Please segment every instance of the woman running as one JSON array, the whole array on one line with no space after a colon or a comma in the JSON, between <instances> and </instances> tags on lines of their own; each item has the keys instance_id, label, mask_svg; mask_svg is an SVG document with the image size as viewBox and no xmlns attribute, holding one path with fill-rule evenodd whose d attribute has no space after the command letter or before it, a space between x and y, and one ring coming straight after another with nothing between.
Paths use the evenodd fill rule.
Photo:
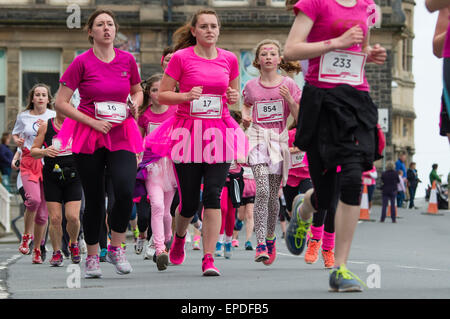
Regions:
<instances>
[{"instance_id":1,"label":"woman running","mask_svg":"<svg viewBox=\"0 0 450 319\"><path fill-rule=\"evenodd\" d=\"M204 185L203 200L204 209L203 227L203 251L202 270L204 276L216 276L221 274L214 264L213 254L220 229L221 218L220 211L220 196L232 160L245 161L246 136L231 116L227 105L237 103L239 99L238 86L239 67L236 56L230 52L216 47L220 29L220 25L216 11L208 9L201 9L195 13L190 22L175 32L175 52L170 61L160 85L159 104L178 105L177 112L173 118L165 122L146 138L146 147L161 157L171 155L175 167L181 204L176 217L175 233L169 255L171 262L176 265L183 263L185 256L185 239L187 228L199 206L200 186L203 178ZM178 81L181 92L174 92Z\"/></svg>"},{"instance_id":2,"label":"woman running","mask_svg":"<svg viewBox=\"0 0 450 319\"><path fill-rule=\"evenodd\" d=\"M135 113L137 105L141 105L143 97L137 65L133 56L127 52L114 48L113 44L118 28L114 13L108 10L98 9L89 17L86 27L90 43L94 46L86 52L76 57L60 79L61 84L55 105L59 111L68 117L58 135L62 141L63 147L72 136L73 140L72 150L84 190L86 205L83 221L83 227L88 250L85 272L85 278L97 278L103 276L99 265L98 244L102 221L105 215L105 187L104 182L105 166L110 173L114 192L114 205L108 216L111 233L111 240L107 254L107 261L115 265L117 274L129 274L132 268L121 245L125 240L125 235L132 211L133 203L132 198L136 176L137 166L136 154L143 151L143 142L135 120L131 114ZM73 92L78 88L81 100L78 109L74 109L69 103Z\"/></svg>"},{"instance_id":3,"label":"woman running","mask_svg":"<svg viewBox=\"0 0 450 319\"><path fill-rule=\"evenodd\" d=\"M45 246L43 241L47 226L48 220L48 211L45 201L42 172L43 165L41 159L36 159L31 156L30 151L38 131L39 126L44 123L50 118L55 117L56 113L52 109L52 97L50 89L46 84L36 84L30 91L28 97L28 102L25 111L18 115L12 134L14 141L18 147L22 149L22 157L20 163L20 167L21 177L26 198L25 204L26 208L24 218L24 232L19 250L23 254L28 254L30 251L30 243L33 239L33 227L34 229L34 246L32 260L33 264L42 264L42 254Z\"/></svg>"},{"instance_id":4,"label":"woman running","mask_svg":"<svg viewBox=\"0 0 450 319\"><path fill-rule=\"evenodd\" d=\"M301 0L295 4L294 9L296 16L285 46L285 58L289 60L300 60L309 59L308 71L305 78L306 83L302 95L296 138L294 145L308 154L309 169L314 188L306 193L303 202L300 198L294 199L293 214L287 233L287 240L293 240L294 233L299 235L301 246L305 247L306 235L312 221L312 215L315 211L328 208L336 192L337 166L341 166L340 199L337 207L335 224L336 232L335 267L330 274L330 291L363 291L357 279L345 266L360 213L361 180L362 172L371 169L376 158L376 141L377 109L369 95L369 87L364 71L365 62L383 64L386 58L386 50L377 44L373 47L369 47L369 27L375 24L377 15L374 2L370 0Z\"/></svg>"},{"instance_id":5,"label":"woman running","mask_svg":"<svg viewBox=\"0 0 450 319\"><path fill-rule=\"evenodd\" d=\"M56 112L56 117L50 119L39 127L38 134L34 141L31 151L31 155L37 159L44 158L43 177L43 181L44 193L50 217L49 231L53 249L53 256L49 263L53 266L63 266L63 255L61 249L61 244L63 235L62 224L62 205L64 205L64 211L67 222L66 228L70 238L70 243L69 247L72 262L76 264L81 262L80 249L78 243L78 239L80 227L80 212L82 192L81 184L70 147L61 150L59 140L55 137L60 130L66 117L59 112Z\"/></svg>"},{"instance_id":6,"label":"woman running","mask_svg":"<svg viewBox=\"0 0 450 319\"><path fill-rule=\"evenodd\" d=\"M254 220L257 243L255 261L262 262L266 265L272 264L276 257L276 245L275 228L279 213L280 207L278 196L281 182L285 185L288 176L289 164L288 134L286 126L287 119L290 113L296 120L298 112L301 91L291 78L279 74L277 69L281 68L287 72L294 71L298 73L301 69L299 64L285 63L282 58L281 47L278 41L267 39L260 42L256 47L255 59L253 65L260 70L260 77L250 80L243 89L244 103L242 114L245 128L253 123L246 133L249 138L250 146L248 161L251 166L256 183L256 191L254 211Z\"/></svg>"}]
</instances>

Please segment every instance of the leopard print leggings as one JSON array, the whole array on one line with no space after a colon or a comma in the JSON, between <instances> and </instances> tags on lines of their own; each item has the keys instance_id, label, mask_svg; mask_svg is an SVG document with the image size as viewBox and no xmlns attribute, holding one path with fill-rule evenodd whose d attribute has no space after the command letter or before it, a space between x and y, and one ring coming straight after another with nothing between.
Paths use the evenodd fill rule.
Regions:
<instances>
[{"instance_id":1,"label":"leopard print leggings","mask_svg":"<svg viewBox=\"0 0 450 319\"><path fill-rule=\"evenodd\" d=\"M256 189L254 209L254 224L257 243L265 243L266 236L270 234L274 234L277 220L280 208L279 203L278 195L282 178L282 176L280 175L269 174L268 168L267 164L258 164L251 167L253 172L256 184Z\"/></svg>"}]
</instances>

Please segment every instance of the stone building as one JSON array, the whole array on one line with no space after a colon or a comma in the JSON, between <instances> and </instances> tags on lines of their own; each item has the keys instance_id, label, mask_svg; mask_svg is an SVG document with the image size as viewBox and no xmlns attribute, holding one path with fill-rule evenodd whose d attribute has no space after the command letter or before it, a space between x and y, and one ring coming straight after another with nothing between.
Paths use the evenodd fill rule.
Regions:
<instances>
[{"instance_id":1,"label":"stone building","mask_svg":"<svg viewBox=\"0 0 450 319\"><path fill-rule=\"evenodd\" d=\"M161 51L170 44L173 32L189 18L191 13L202 7L212 7L219 13L222 24L219 46L235 53L241 62L241 87L248 78L256 75L251 66L251 52L256 43L265 38L274 38L284 43L293 20L293 14L285 10L284 0L13 0L0 0L0 131L12 130L16 117L26 102L26 94L34 83L43 82L50 84L54 94L58 87L58 79L77 54L90 48L86 33L82 29L90 13L100 7L110 8L116 13L120 26L119 34L117 38L118 46L134 53L139 64L142 78L160 70ZM373 29L371 34L372 42L378 42L387 48L389 57L385 66L368 65L366 70L375 103L389 112L386 159L395 159L399 150L407 150L410 156L414 154L414 108L413 97L414 81L412 73L412 53L414 0L374 0L381 8L383 18L381 28Z\"/></svg>"}]
</instances>

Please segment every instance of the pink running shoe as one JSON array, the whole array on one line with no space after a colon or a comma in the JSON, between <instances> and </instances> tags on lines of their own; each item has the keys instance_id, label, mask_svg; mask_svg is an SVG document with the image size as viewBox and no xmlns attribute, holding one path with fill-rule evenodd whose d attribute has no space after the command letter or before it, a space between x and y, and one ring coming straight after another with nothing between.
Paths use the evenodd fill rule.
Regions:
<instances>
[{"instance_id":1,"label":"pink running shoe","mask_svg":"<svg viewBox=\"0 0 450 319\"><path fill-rule=\"evenodd\" d=\"M232 240L232 247L236 247L235 248L239 247L239 241L237 239L233 239L235 240Z\"/></svg>"},{"instance_id":2,"label":"pink running shoe","mask_svg":"<svg viewBox=\"0 0 450 319\"><path fill-rule=\"evenodd\" d=\"M276 238L272 239L274 240L270 240L266 239L267 253L268 251L269 259L267 260L263 260L263 263L268 266L272 264L276 258Z\"/></svg>"},{"instance_id":3,"label":"pink running shoe","mask_svg":"<svg viewBox=\"0 0 450 319\"><path fill-rule=\"evenodd\" d=\"M186 237L182 238L179 238L176 233L175 235L169 252L169 256L170 262L174 265L179 265L183 263L185 259L185 245Z\"/></svg>"},{"instance_id":4,"label":"pink running shoe","mask_svg":"<svg viewBox=\"0 0 450 319\"><path fill-rule=\"evenodd\" d=\"M220 272L219 271L214 265L214 260L211 254L207 254L203 257L202 262L202 266L203 276L220 276Z\"/></svg>"}]
</instances>

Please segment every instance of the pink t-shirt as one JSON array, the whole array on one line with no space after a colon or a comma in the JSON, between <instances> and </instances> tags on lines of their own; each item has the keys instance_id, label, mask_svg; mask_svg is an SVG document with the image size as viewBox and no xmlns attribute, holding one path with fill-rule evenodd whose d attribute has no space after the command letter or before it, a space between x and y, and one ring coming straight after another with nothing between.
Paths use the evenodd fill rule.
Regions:
<instances>
[{"instance_id":1,"label":"pink t-shirt","mask_svg":"<svg viewBox=\"0 0 450 319\"><path fill-rule=\"evenodd\" d=\"M307 154L304 155L303 161L302 163L306 166L295 168L291 168L289 171L288 179L286 184L292 187L296 187L299 185L300 181L305 179L310 178L309 169L308 165ZM289 133L289 147L294 147L293 142L295 141L296 129L297 128L292 128L294 129L289 130L288 135Z\"/></svg>"},{"instance_id":2,"label":"pink t-shirt","mask_svg":"<svg viewBox=\"0 0 450 319\"><path fill-rule=\"evenodd\" d=\"M339 37L349 29L356 25L360 26L365 36L367 36L368 30L368 20L374 18L373 11L368 6L374 6L373 0L357 0L357 4L352 7L346 7L340 4L335 0L301 0L296 3L293 9L296 16L300 10L315 22L307 38L309 43L324 41ZM333 88L341 84L338 83L331 83L319 81L319 70L321 56L309 60L309 65L305 80L310 84L320 88ZM363 84L354 86L357 90L369 91L369 85L363 70ZM356 52L362 52L362 45L355 45L345 50ZM372 26L375 21L371 21Z\"/></svg>"},{"instance_id":3,"label":"pink t-shirt","mask_svg":"<svg viewBox=\"0 0 450 319\"><path fill-rule=\"evenodd\" d=\"M109 101L125 103L130 92L130 87L137 84L141 81L136 62L133 56L129 53L115 48L115 57L110 63L106 63L97 58L92 48L76 57L61 77L60 82L74 91L78 88L80 96L80 103L78 110L82 111L87 114L94 116L95 112L94 102L102 102Z\"/></svg>"},{"instance_id":4,"label":"pink t-shirt","mask_svg":"<svg viewBox=\"0 0 450 319\"><path fill-rule=\"evenodd\" d=\"M155 113L151 110L151 106L149 106L145 112L138 118L138 125L144 129L145 129L147 135L157 127L163 122L168 119L172 117L176 112L176 106L169 106L167 110L164 112L159 114Z\"/></svg>"},{"instance_id":5,"label":"pink t-shirt","mask_svg":"<svg viewBox=\"0 0 450 319\"><path fill-rule=\"evenodd\" d=\"M252 79L246 83L243 91L244 103L247 105L252 107L252 122L264 128L278 128L282 132L286 127L286 122L290 112L289 107L279 92L281 86L283 85L287 86L294 101L299 102L301 95L301 91L295 82L289 77L284 76L283 79L279 85L272 87L267 87L260 83L260 77ZM268 108L273 108L272 111L267 112ZM276 107L276 111L273 110L274 105Z\"/></svg>"},{"instance_id":6,"label":"pink t-shirt","mask_svg":"<svg viewBox=\"0 0 450 319\"><path fill-rule=\"evenodd\" d=\"M222 96L222 115L229 115L227 104L226 92L230 82L239 76L239 67L237 57L231 52L218 48L217 49L218 56L214 59L210 60L199 57L194 51L193 46L175 52L171 59L165 73L180 83L180 93L189 92L194 86L203 86L202 94L212 94ZM177 114L190 117L190 102L186 102L178 105Z\"/></svg>"}]
</instances>

